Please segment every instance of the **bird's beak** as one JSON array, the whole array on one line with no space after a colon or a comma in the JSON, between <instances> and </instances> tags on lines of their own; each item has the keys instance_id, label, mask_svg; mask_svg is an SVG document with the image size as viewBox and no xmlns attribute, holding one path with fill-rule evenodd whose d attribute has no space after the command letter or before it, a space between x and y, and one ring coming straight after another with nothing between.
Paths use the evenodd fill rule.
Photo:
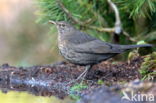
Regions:
<instances>
[{"instance_id":1,"label":"bird's beak","mask_svg":"<svg viewBox=\"0 0 156 103\"><path fill-rule=\"evenodd\" d=\"M57 25L56 24L58 23L56 21L50 20L49 19L49 23Z\"/></svg>"}]
</instances>

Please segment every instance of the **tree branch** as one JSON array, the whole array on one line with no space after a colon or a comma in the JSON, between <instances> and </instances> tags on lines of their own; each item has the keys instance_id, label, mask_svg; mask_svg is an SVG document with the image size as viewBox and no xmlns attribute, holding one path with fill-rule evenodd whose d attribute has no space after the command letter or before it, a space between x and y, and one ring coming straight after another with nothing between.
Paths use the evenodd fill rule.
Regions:
<instances>
[{"instance_id":1,"label":"tree branch","mask_svg":"<svg viewBox=\"0 0 156 103\"><path fill-rule=\"evenodd\" d=\"M111 0L108 0L108 2L115 14L115 20L116 18L114 29L114 33L117 34L121 34L122 30L120 17L118 8L117 7Z\"/></svg>"},{"instance_id":2,"label":"tree branch","mask_svg":"<svg viewBox=\"0 0 156 103\"><path fill-rule=\"evenodd\" d=\"M123 31L123 35L125 35L128 39L129 40L133 42L137 42L137 40L131 37L130 36L126 31Z\"/></svg>"},{"instance_id":3,"label":"tree branch","mask_svg":"<svg viewBox=\"0 0 156 103\"><path fill-rule=\"evenodd\" d=\"M79 19L74 18L67 8L65 8L65 7L61 1L59 0L57 0L57 2L66 15L75 23L81 25L85 25L92 21L92 19L88 19L88 20L83 22L78 20Z\"/></svg>"}]
</instances>

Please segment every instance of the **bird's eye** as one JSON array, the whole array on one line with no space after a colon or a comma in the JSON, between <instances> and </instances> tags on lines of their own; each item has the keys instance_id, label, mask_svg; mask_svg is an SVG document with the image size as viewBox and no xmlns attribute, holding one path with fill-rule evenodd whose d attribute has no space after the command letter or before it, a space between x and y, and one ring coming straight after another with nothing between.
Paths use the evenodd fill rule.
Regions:
<instances>
[{"instance_id":1,"label":"bird's eye","mask_svg":"<svg viewBox=\"0 0 156 103\"><path fill-rule=\"evenodd\" d=\"M60 25L63 27L66 25L62 24Z\"/></svg>"},{"instance_id":2,"label":"bird's eye","mask_svg":"<svg viewBox=\"0 0 156 103\"><path fill-rule=\"evenodd\" d=\"M65 27L65 24L61 23L58 25L61 27Z\"/></svg>"}]
</instances>

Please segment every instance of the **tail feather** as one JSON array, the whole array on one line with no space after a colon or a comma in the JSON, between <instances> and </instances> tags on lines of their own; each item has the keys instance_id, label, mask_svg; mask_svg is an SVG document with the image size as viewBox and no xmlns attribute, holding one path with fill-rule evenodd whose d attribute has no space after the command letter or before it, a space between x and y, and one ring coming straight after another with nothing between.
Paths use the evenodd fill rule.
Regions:
<instances>
[{"instance_id":1,"label":"tail feather","mask_svg":"<svg viewBox=\"0 0 156 103\"><path fill-rule=\"evenodd\" d=\"M122 49L130 49L142 47L153 47L153 45L149 44L141 44L139 45L124 45L123 44Z\"/></svg>"}]
</instances>

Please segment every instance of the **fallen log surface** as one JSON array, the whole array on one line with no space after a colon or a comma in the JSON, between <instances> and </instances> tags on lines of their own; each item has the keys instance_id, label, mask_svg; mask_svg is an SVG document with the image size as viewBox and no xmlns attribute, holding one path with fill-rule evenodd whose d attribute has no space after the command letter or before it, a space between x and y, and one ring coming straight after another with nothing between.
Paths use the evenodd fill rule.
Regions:
<instances>
[{"instance_id":1,"label":"fallen log surface","mask_svg":"<svg viewBox=\"0 0 156 103\"><path fill-rule=\"evenodd\" d=\"M11 90L16 91L26 91L33 94L43 96L56 96L60 98L63 98L71 93L70 88L75 84L69 84L69 82L75 79L83 72L84 68L85 67L78 66L65 62L59 62L61 63L57 63L50 65L35 66L27 67L17 67L11 66L7 64L3 64L0 68L0 89L5 93ZM74 93L80 95L78 96L83 97L93 92L95 88L99 88L103 86L104 85L108 87L110 87L114 85L116 85L121 82L128 82L140 78L140 74L139 74L138 70L140 66L143 61L143 57L137 57L135 59L128 63L129 62L124 62L112 63L112 61L106 61L94 66L92 70L87 74L86 78L87 79L83 81L87 84L88 88L84 89L83 90L74 92ZM101 85L96 81L101 80L105 82Z\"/></svg>"}]
</instances>

